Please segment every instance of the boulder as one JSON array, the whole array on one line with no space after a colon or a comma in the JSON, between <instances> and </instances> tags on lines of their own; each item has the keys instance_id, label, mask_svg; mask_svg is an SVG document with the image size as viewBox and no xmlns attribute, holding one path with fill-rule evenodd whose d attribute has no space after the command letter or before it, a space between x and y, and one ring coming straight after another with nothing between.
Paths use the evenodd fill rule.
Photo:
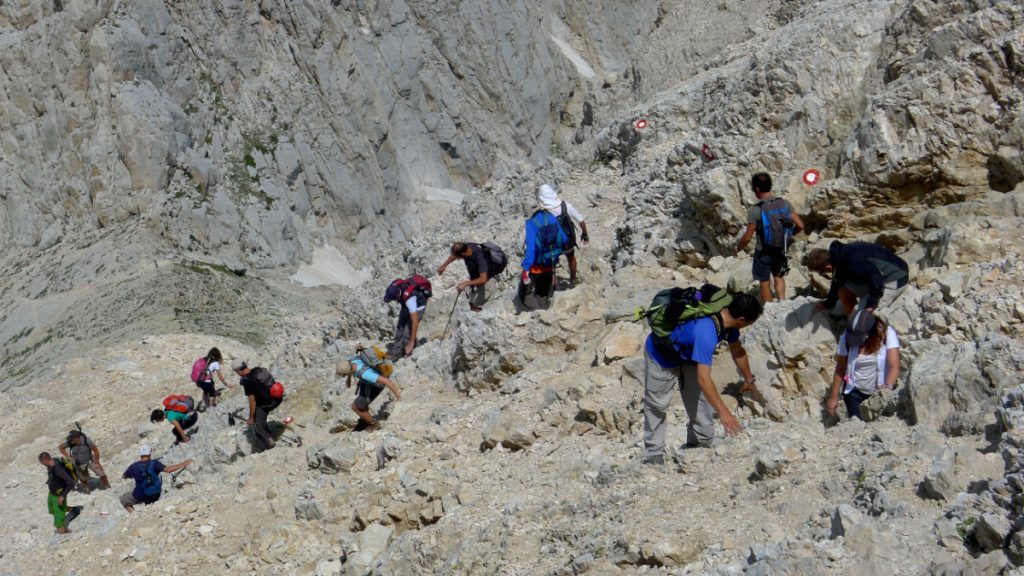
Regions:
<instances>
[{"instance_id":1,"label":"boulder","mask_svg":"<svg viewBox=\"0 0 1024 576\"><path fill-rule=\"evenodd\" d=\"M307 464L312 469L317 469L326 474L336 474L340 472L349 472L355 464L359 450L346 441L339 438L332 441L327 444L309 448L307 452Z\"/></svg>"},{"instance_id":2,"label":"boulder","mask_svg":"<svg viewBox=\"0 0 1024 576\"><path fill-rule=\"evenodd\" d=\"M355 552L349 555L348 561L345 565L345 575L350 576L362 576L372 571L374 562L387 547L394 532L394 527L374 523L366 527L363 531L359 533L358 548Z\"/></svg>"}]
</instances>

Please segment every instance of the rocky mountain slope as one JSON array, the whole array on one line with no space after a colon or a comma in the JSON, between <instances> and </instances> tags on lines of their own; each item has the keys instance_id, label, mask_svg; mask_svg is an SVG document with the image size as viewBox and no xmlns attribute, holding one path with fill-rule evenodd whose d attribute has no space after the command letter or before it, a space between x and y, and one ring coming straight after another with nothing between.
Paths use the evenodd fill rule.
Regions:
<instances>
[{"instance_id":1,"label":"rocky mountain slope","mask_svg":"<svg viewBox=\"0 0 1024 576\"><path fill-rule=\"evenodd\" d=\"M830 1L816 2L640 3L492 3L452 12L425 2L352 2L317 8L280 3L96 3L97 9L27 1L0 7L12 47L70 42L56 66L88 55L89 85L110 99L99 70L116 79L117 94L158 93L178 106L194 143L165 149L96 131L58 156L68 162L101 143L130 142L135 159L157 150L200 150L218 184L200 204L180 183L192 164L167 169L167 179L129 193L130 169L92 168L118 207L101 219L97 193L6 194L4 361L32 383L0 394L1 502L9 520L0 531L0 574L36 574L41 549L57 573L450 574L1018 574L1024 561L1021 449L1024 295L1020 231L1024 211L1021 55L1024 51L1024 10L1013 2ZM765 402L726 396L747 430L704 450L681 449L686 413L676 401L669 419L670 464L658 469L639 464L644 328L629 317L661 287L709 280L740 290L752 289L749 255L730 255L750 201L749 174L767 169L811 226L791 256L839 238L876 240L910 261L914 281L888 316L901 335L902 384L872 422L824 422L820 410L842 321L811 306L826 282L794 265L789 303L773 304L743 336ZM509 278L482 314L457 306L450 331L442 333L461 268L433 276L451 240L494 240L516 253L537 183L552 182L587 215L594 243L580 254L583 285L558 293L550 310L515 315ZM192 442L176 447L145 415L167 392L193 390L184 378L191 360L212 345L270 367L290 388L276 419L293 416L275 451L253 455L243 429L226 418L244 399L232 388L222 406L203 415ZM72 499L87 506L67 537L53 537L44 506L39 450L53 449L75 420L100 444L108 471L116 477L146 440L170 463L191 456L197 463L170 482L162 502L127 516L116 502L125 485ZM332 376L336 356L386 336L392 319L378 297L386 280L412 271L430 271L435 288L420 347L396 367L403 400L389 404L383 431L353 433L349 391ZM369 278L362 287L302 287L286 277L324 241L336 248ZM194 113L169 95L191 94L184 78L213 65L221 98L196 96ZM305 134L314 157L287 183L285 133ZM44 210L13 211L34 202L69 211L58 242L43 247ZM230 182L231 154L241 154L245 171L266 195L240 200ZM247 125L283 126L272 153L246 142ZM465 142L431 143L458 105ZM35 89L7 90L8 105L47 102ZM722 357L713 374L727 393L738 378ZM25 107L23 135L47 124L47 114ZM103 124L104 103L69 125ZM136 123L152 122L152 110L175 110L165 103L141 106ZM111 71L130 60L139 82ZM816 187L800 182L811 167L824 177ZM5 50L0 68L13 79L14 58ZM392 217L402 209L417 209L421 220ZM408 177L446 177L417 188ZM132 213L133 198L157 203ZM4 144L4 157L30 146Z\"/></svg>"}]
</instances>

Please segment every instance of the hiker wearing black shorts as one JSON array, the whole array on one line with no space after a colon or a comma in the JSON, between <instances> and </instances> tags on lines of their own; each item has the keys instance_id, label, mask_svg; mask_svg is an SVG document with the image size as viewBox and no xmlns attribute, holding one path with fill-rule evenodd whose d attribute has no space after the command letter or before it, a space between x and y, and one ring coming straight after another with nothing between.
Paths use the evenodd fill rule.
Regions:
<instances>
[{"instance_id":1,"label":"hiker wearing black shorts","mask_svg":"<svg viewBox=\"0 0 1024 576\"><path fill-rule=\"evenodd\" d=\"M223 359L222 354L218 348L215 347L210 349L204 358L205 363L202 368L195 383L203 391L203 396L202 403L199 408L199 411L203 411L208 407L216 407L218 398L220 394L217 392L214 380L214 376L218 377L225 387L230 387L221 370Z\"/></svg>"},{"instance_id":2,"label":"hiker wearing black shorts","mask_svg":"<svg viewBox=\"0 0 1024 576\"><path fill-rule=\"evenodd\" d=\"M747 218L747 227L733 254L739 254L756 234L756 244L752 268L752 277L759 282L761 302L765 303L773 301L772 286L774 278L775 297L784 301L786 294L785 276L789 270L787 250L789 238L804 229L804 224L788 200L774 197L772 191L772 179L767 173L758 173L751 177L751 188L757 198L757 203L748 209Z\"/></svg>"},{"instance_id":3,"label":"hiker wearing black shorts","mask_svg":"<svg viewBox=\"0 0 1024 576\"><path fill-rule=\"evenodd\" d=\"M398 388L390 378L384 376L377 370L370 366L357 354L340 360L336 363L336 376L346 378L346 389L351 387L353 376L357 379L356 397L351 408L360 418L360 430L374 431L381 427L369 410L369 406L386 387L394 397L396 402L401 399L401 394Z\"/></svg>"}]
</instances>

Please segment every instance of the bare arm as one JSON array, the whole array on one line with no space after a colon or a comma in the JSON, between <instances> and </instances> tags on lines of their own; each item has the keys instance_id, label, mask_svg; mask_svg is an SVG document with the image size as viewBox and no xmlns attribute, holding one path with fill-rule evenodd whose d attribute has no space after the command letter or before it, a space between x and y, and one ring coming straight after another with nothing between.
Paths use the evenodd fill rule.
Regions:
<instances>
[{"instance_id":1,"label":"bare arm","mask_svg":"<svg viewBox=\"0 0 1024 576\"><path fill-rule=\"evenodd\" d=\"M579 224L581 229L581 240L584 242L589 242L589 237L587 225L585 221L581 221Z\"/></svg>"},{"instance_id":2,"label":"bare arm","mask_svg":"<svg viewBox=\"0 0 1024 576\"><path fill-rule=\"evenodd\" d=\"M411 320L410 338L405 348L405 352L407 355L412 353L412 352L415 347L417 339L418 326L420 321L420 314L417 312L410 312Z\"/></svg>"},{"instance_id":3,"label":"bare arm","mask_svg":"<svg viewBox=\"0 0 1024 576\"><path fill-rule=\"evenodd\" d=\"M697 364L697 376L698 384L707 401L718 414L720 419L728 434L733 435L737 434L743 430L742 426L725 405L711 377L711 365Z\"/></svg>"},{"instance_id":4,"label":"bare arm","mask_svg":"<svg viewBox=\"0 0 1024 576\"><path fill-rule=\"evenodd\" d=\"M467 288L473 286L477 286L486 284L489 278L489 274L486 272L481 272L477 278L472 280L468 280L461 282L457 285L457 290L461 292Z\"/></svg>"},{"instance_id":5,"label":"bare arm","mask_svg":"<svg viewBox=\"0 0 1024 576\"><path fill-rule=\"evenodd\" d=\"M189 438L180 424L177 420L172 420L172 425L177 431L180 435L181 441L186 443L189 442Z\"/></svg>"},{"instance_id":6,"label":"bare arm","mask_svg":"<svg viewBox=\"0 0 1024 576\"><path fill-rule=\"evenodd\" d=\"M396 401L401 400L401 394L399 390L392 380L388 378L381 375L377 377L377 382L383 385L388 388L390 392L394 395Z\"/></svg>"},{"instance_id":7,"label":"bare arm","mask_svg":"<svg viewBox=\"0 0 1024 576\"><path fill-rule=\"evenodd\" d=\"M899 348L892 348L887 350L886 355L886 369L884 387L885 389L892 390L897 387L898 380L900 373L900 352Z\"/></svg>"},{"instance_id":8,"label":"bare arm","mask_svg":"<svg viewBox=\"0 0 1024 576\"><path fill-rule=\"evenodd\" d=\"M838 407L839 392L843 381L845 377L848 359L846 356L837 356L832 382L829 392L826 398L826 412L834 415Z\"/></svg>"},{"instance_id":9,"label":"bare arm","mask_svg":"<svg viewBox=\"0 0 1024 576\"><path fill-rule=\"evenodd\" d=\"M448 266L453 262L459 258L453 255L449 255L443 264L439 267L437 271L438 275L442 275L445 271Z\"/></svg>"},{"instance_id":10,"label":"bare arm","mask_svg":"<svg viewBox=\"0 0 1024 576\"><path fill-rule=\"evenodd\" d=\"M71 458L67 449L66 442L63 442L59 444L58 449L62 455L66 458Z\"/></svg>"},{"instance_id":11,"label":"bare arm","mask_svg":"<svg viewBox=\"0 0 1024 576\"><path fill-rule=\"evenodd\" d=\"M248 426L254 424L254 419L256 407L256 400L254 395L248 396L249 412L249 416L247 422Z\"/></svg>"},{"instance_id":12,"label":"bare arm","mask_svg":"<svg viewBox=\"0 0 1024 576\"><path fill-rule=\"evenodd\" d=\"M173 465L165 466L163 472L168 473L173 473L184 468L192 463L193 461L192 459L188 459L184 461Z\"/></svg>"},{"instance_id":13,"label":"bare arm","mask_svg":"<svg viewBox=\"0 0 1024 576\"><path fill-rule=\"evenodd\" d=\"M743 375L744 379L744 387L752 386L754 381L754 377L750 368L749 362L749 358L741 342L737 341L729 344L729 348L734 362Z\"/></svg>"},{"instance_id":14,"label":"bare arm","mask_svg":"<svg viewBox=\"0 0 1024 576\"><path fill-rule=\"evenodd\" d=\"M734 250L734 254L737 254L745 248L750 241L754 235L756 231L756 223L752 223L747 225L747 227L743 235Z\"/></svg>"},{"instance_id":15,"label":"bare arm","mask_svg":"<svg viewBox=\"0 0 1024 576\"><path fill-rule=\"evenodd\" d=\"M100 452L95 444L93 444L91 448L91 451L93 455L94 459L94 460L98 465L100 462Z\"/></svg>"},{"instance_id":16,"label":"bare arm","mask_svg":"<svg viewBox=\"0 0 1024 576\"><path fill-rule=\"evenodd\" d=\"M215 372L216 375L220 380L222 384L226 387L231 387L231 383L230 385L225 379L221 370L221 369L217 368L219 369Z\"/></svg>"},{"instance_id":17,"label":"bare arm","mask_svg":"<svg viewBox=\"0 0 1024 576\"><path fill-rule=\"evenodd\" d=\"M802 220L799 216L795 211L791 211L791 217L795 225L793 232L793 236L799 233L805 229L805 226Z\"/></svg>"}]
</instances>

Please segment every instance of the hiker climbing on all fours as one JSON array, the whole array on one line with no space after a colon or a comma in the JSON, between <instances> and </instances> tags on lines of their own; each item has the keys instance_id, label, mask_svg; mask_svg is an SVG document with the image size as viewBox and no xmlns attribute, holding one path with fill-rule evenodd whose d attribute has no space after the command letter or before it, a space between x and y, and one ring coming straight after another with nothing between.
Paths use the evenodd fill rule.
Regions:
<instances>
[{"instance_id":1,"label":"hiker climbing on all fours","mask_svg":"<svg viewBox=\"0 0 1024 576\"><path fill-rule=\"evenodd\" d=\"M389 376L393 368L385 362L381 355L376 353L375 348L363 348L359 347L354 355L338 360L336 366L336 376L346 378L346 388L351 388L353 376L357 379L356 397L351 407L361 420L355 431L374 431L379 429L380 425L369 410L370 405L386 387L394 397L395 402L401 400L401 394L398 388Z\"/></svg>"},{"instance_id":2,"label":"hiker climbing on all fours","mask_svg":"<svg viewBox=\"0 0 1024 576\"><path fill-rule=\"evenodd\" d=\"M579 225L581 232L579 239L584 247L589 244L589 234L584 215L577 210L572 204L560 198L555 189L550 184L544 184L538 187L538 201L540 208L555 216L569 239L563 251L567 261L570 273L569 283L571 288L578 284L578 280L576 250L578 246L576 234L576 225Z\"/></svg>"},{"instance_id":3,"label":"hiker climbing on all fours","mask_svg":"<svg viewBox=\"0 0 1024 576\"><path fill-rule=\"evenodd\" d=\"M394 279L386 289L383 299L384 303L399 302L401 308L392 343L388 347L388 357L393 360L397 360L405 356L411 355L415 347L420 323L424 314L428 301L432 296L432 287L430 281L418 274L406 279Z\"/></svg>"},{"instance_id":4,"label":"hiker climbing on all fours","mask_svg":"<svg viewBox=\"0 0 1024 576\"><path fill-rule=\"evenodd\" d=\"M804 229L804 224L788 200L772 196L772 179L768 173L757 173L751 177L751 188L758 200L756 204L748 209L746 230L734 250L734 254L741 252L756 233L756 245L753 258L752 275L759 283L761 301L765 303L773 301L772 288L774 284L776 298L781 301L786 299L786 288L785 277L789 271L789 264L787 252L793 236Z\"/></svg>"},{"instance_id":5,"label":"hiker climbing on all fours","mask_svg":"<svg viewBox=\"0 0 1024 576\"><path fill-rule=\"evenodd\" d=\"M739 340L739 331L755 322L762 314L762 305L749 294L730 294L710 284L698 291L677 289L660 292L650 308L658 307L665 313L647 313L652 330L644 345L645 368L644 387L644 464L663 465L666 427L666 415L675 388L679 388L688 417L686 446L691 447L705 447L711 445L714 435L713 415L717 411L720 421L729 435L739 434L744 429L722 400L711 377L711 368L715 351L720 342L727 341L734 363L744 377L743 391L754 391L754 379L746 352Z\"/></svg>"},{"instance_id":6,"label":"hiker climbing on all fours","mask_svg":"<svg viewBox=\"0 0 1024 576\"><path fill-rule=\"evenodd\" d=\"M463 260L470 279L460 282L456 285L457 297L464 291L468 291L469 308L479 313L493 291L496 279L506 269L508 258L500 247L492 242L472 243L459 241L452 244L450 254L443 264L437 270L438 275L443 274L449 265L456 260Z\"/></svg>"}]
</instances>

